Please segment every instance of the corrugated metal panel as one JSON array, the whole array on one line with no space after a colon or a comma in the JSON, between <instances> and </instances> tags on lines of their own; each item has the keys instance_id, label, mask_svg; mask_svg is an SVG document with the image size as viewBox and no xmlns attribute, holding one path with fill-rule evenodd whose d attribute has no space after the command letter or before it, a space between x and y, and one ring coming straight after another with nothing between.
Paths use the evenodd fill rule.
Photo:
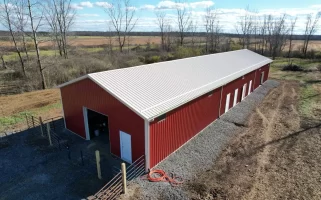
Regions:
<instances>
[{"instance_id":1,"label":"corrugated metal panel","mask_svg":"<svg viewBox=\"0 0 321 200\"><path fill-rule=\"evenodd\" d=\"M217 90L213 91L211 97L207 94L196 99L166 114L166 119L162 121L155 121L150 123L150 164L151 168L153 167L177 149L185 143L203 129L209 124L218 118L219 103L220 99L220 89L215 89Z\"/></svg>"},{"instance_id":2,"label":"corrugated metal panel","mask_svg":"<svg viewBox=\"0 0 321 200\"><path fill-rule=\"evenodd\" d=\"M256 73L255 79L254 88L255 89L260 86L261 78L261 73L264 72L264 82L268 79L269 73L269 67L271 66L267 65L264 65L266 66L261 67L258 69L257 69L255 73Z\"/></svg>"},{"instance_id":3,"label":"corrugated metal panel","mask_svg":"<svg viewBox=\"0 0 321 200\"><path fill-rule=\"evenodd\" d=\"M231 52L215 54L158 63L154 64L102 72L86 75L87 76L125 104L139 115L148 120L152 119L200 96L256 69L271 62L272 60L248 50L241 50ZM59 86L62 87L69 83Z\"/></svg>"},{"instance_id":4,"label":"corrugated metal panel","mask_svg":"<svg viewBox=\"0 0 321 200\"><path fill-rule=\"evenodd\" d=\"M180 147L216 119L218 118L220 101L221 98L221 112L220 110L221 115L225 113L226 94L230 93L230 99L229 108L233 107L234 94L236 89L238 89L238 93L237 104L241 101L242 90L241 89L246 82L247 86L245 92L245 98L248 94L249 84L252 80L252 86L251 91L258 87L255 82L260 86L260 75L264 70L264 81L268 80L269 66L266 65L245 75L223 86L223 91L221 94L221 88L216 89L212 96L205 95L174 110L168 113L166 119L160 122L156 121L150 123L150 163L152 168Z\"/></svg>"},{"instance_id":5,"label":"corrugated metal panel","mask_svg":"<svg viewBox=\"0 0 321 200\"><path fill-rule=\"evenodd\" d=\"M89 79L85 79L78 82L76 82L65 87L61 88L61 94L66 124L67 128L85 138L85 131L83 113L83 106L95 111L99 112L108 116L111 148L111 152L120 157L120 145L119 130L123 131L131 135L132 143L132 158L135 160L145 153L144 150L144 120L131 110Z\"/></svg>"}]
</instances>

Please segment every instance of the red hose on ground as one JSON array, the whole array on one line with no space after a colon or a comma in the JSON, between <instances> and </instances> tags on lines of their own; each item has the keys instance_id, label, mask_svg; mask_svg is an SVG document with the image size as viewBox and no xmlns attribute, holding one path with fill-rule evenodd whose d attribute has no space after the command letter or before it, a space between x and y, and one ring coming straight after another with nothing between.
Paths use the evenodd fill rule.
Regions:
<instances>
[{"instance_id":1,"label":"red hose on ground","mask_svg":"<svg viewBox=\"0 0 321 200\"><path fill-rule=\"evenodd\" d=\"M174 176L173 172L172 174L171 172L171 176L168 176L163 170L159 170L155 169L156 170L151 170L147 175L147 179L152 182L169 182L173 187L178 186L183 183L183 181L181 177Z\"/></svg>"}]
</instances>

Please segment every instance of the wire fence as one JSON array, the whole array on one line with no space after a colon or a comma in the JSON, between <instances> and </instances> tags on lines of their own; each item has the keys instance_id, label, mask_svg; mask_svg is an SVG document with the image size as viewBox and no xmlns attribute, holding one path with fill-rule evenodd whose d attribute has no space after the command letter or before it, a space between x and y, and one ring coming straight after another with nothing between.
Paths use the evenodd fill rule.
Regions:
<instances>
[{"instance_id":1,"label":"wire fence","mask_svg":"<svg viewBox=\"0 0 321 200\"><path fill-rule=\"evenodd\" d=\"M126 173L127 184L132 180L144 174L145 172L145 156L143 155L130 165L127 167L125 172L122 171L117 174L102 188L94 195L89 198L89 199L94 200L113 200L117 198L123 193L124 189L123 180L124 174L122 173Z\"/></svg>"},{"instance_id":2,"label":"wire fence","mask_svg":"<svg viewBox=\"0 0 321 200\"><path fill-rule=\"evenodd\" d=\"M67 139L69 138L64 138L63 134L57 134L57 132L61 133L61 131L65 128L64 119L60 116L43 120L41 117L37 117L30 115L26 115L26 123L28 127L28 131L32 136L33 140L40 139L46 139L48 142L48 147L59 149L62 153L62 155L66 155L72 164L79 166L79 165L86 166L92 172L96 162L92 153L93 152L83 151L83 149L76 148L70 149L71 142ZM143 155L134 162L126 167L124 171L114 165L110 170L112 170L113 178L103 187L94 195L87 199L112 200L118 198L125 190L126 186L123 181L125 176L127 184L134 179L144 174L145 172L145 156Z\"/></svg>"},{"instance_id":3,"label":"wire fence","mask_svg":"<svg viewBox=\"0 0 321 200\"><path fill-rule=\"evenodd\" d=\"M40 135L43 137L47 139L50 145L50 146L58 148L60 151L62 147L64 147L69 150L69 147L68 140L62 137L57 134L57 131L63 130L65 126L64 123L63 118L60 116L44 120L43 121L41 117L37 117L30 115L26 115L26 122L30 133Z\"/></svg>"}]
</instances>

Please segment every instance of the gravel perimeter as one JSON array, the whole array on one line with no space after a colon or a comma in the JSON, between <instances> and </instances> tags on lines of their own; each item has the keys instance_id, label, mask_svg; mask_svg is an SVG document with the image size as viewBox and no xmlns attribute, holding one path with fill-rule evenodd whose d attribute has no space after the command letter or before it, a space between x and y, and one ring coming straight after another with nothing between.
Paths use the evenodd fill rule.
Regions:
<instances>
[{"instance_id":1,"label":"gravel perimeter","mask_svg":"<svg viewBox=\"0 0 321 200\"><path fill-rule=\"evenodd\" d=\"M217 120L211 124L193 139L187 143L177 151L171 155L155 168L164 170L168 174L172 173L183 178L185 182L187 182L195 177L198 172L205 171L211 168L214 164L216 159L232 136L238 133L242 130L242 125L244 125L253 109L261 102L269 91L279 85L278 81L269 80L262 85L262 86L258 88L241 102ZM180 187L172 187L166 182L160 182L154 183L141 179L137 179L132 183L137 183L141 189L142 199L188 199L186 192Z\"/></svg>"}]
</instances>

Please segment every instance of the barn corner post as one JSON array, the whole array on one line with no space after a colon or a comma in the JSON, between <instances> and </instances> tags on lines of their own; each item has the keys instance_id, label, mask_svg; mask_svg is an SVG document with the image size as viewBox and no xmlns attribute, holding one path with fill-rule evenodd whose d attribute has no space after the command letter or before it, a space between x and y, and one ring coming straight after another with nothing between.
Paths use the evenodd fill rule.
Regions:
<instances>
[{"instance_id":1,"label":"barn corner post","mask_svg":"<svg viewBox=\"0 0 321 200\"><path fill-rule=\"evenodd\" d=\"M150 168L150 134L149 125L149 121L145 119L144 121L145 137L145 172L148 172Z\"/></svg>"}]
</instances>

